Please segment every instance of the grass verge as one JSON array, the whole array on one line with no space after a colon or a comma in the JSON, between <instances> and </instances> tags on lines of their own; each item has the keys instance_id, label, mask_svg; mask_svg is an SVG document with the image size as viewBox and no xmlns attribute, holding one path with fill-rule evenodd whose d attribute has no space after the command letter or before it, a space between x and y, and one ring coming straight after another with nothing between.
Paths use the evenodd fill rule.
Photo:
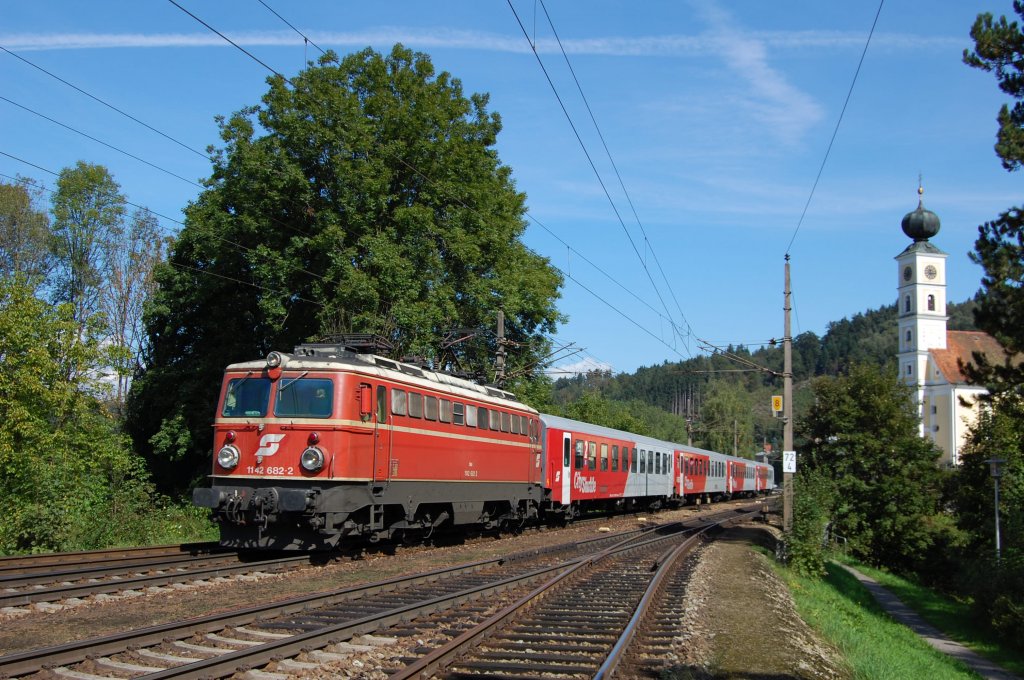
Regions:
<instances>
[{"instance_id":1,"label":"grass verge","mask_svg":"<svg viewBox=\"0 0 1024 680\"><path fill-rule=\"evenodd\" d=\"M851 672L851 677L875 680L917 678L960 680L979 677L958 662L933 649L907 628L892 621L876 603L871 595L853 576L837 565L829 564L825 578L818 580L805 578L776 565L779 575L788 585L800 616L825 639L839 650Z\"/></svg>"},{"instance_id":2,"label":"grass verge","mask_svg":"<svg viewBox=\"0 0 1024 680\"><path fill-rule=\"evenodd\" d=\"M846 559L841 559L887 588L929 623L944 632L951 638L1016 674L1024 677L1024 655L1003 646L992 632L983 626L977 624L968 604L949 599L923 586L891 573L883 571Z\"/></svg>"}]
</instances>

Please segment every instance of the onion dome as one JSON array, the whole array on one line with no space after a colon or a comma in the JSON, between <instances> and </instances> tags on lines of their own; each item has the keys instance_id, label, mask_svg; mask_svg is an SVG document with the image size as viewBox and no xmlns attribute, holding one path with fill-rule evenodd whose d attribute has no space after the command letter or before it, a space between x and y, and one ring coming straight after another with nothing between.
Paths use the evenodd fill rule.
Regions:
<instances>
[{"instance_id":1,"label":"onion dome","mask_svg":"<svg viewBox=\"0 0 1024 680\"><path fill-rule=\"evenodd\" d=\"M905 215L902 221L902 231L916 242L926 241L937 234L940 229L940 219L935 213L923 207L923 201L920 197L917 209ZM923 187L918 188L919 197L923 195Z\"/></svg>"}]
</instances>

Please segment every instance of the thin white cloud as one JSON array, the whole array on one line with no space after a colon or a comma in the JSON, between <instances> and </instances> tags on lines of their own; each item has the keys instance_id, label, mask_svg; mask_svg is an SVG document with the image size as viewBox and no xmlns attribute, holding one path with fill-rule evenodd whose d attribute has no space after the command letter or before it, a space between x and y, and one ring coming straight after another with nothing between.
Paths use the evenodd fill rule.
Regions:
<instances>
[{"instance_id":1,"label":"thin white cloud","mask_svg":"<svg viewBox=\"0 0 1024 680\"><path fill-rule=\"evenodd\" d=\"M764 124L766 131L772 133L785 143L792 144L802 139L806 131L822 120L824 114L822 107L811 97L790 83L782 72L772 66L767 42L735 28L737 23L733 17L716 5L700 3L696 8L709 24L709 36L714 44L711 54L718 54L741 86L744 107L754 119Z\"/></svg>"},{"instance_id":2,"label":"thin white cloud","mask_svg":"<svg viewBox=\"0 0 1024 680\"><path fill-rule=\"evenodd\" d=\"M383 27L361 32L338 32L306 31L316 44L334 47L355 47L399 42L421 48L444 48L516 53L530 53L530 47L522 38L501 34L440 28L422 29L399 27ZM189 33L29 33L0 35L0 44L9 49L22 51L91 49L229 47L223 39L209 32ZM721 34L609 37L562 39L562 46L570 54L598 56L673 57L704 56L721 45ZM742 39L770 49L860 49L866 38L862 33L835 31L743 32ZM871 44L880 48L917 49L960 49L965 45L962 37L927 37L910 34L875 34ZM294 46L300 43L292 31L253 32L231 33L230 38L242 46ZM546 54L560 53L559 45L553 39L539 39L537 50Z\"/></svg>"}]
</instances>

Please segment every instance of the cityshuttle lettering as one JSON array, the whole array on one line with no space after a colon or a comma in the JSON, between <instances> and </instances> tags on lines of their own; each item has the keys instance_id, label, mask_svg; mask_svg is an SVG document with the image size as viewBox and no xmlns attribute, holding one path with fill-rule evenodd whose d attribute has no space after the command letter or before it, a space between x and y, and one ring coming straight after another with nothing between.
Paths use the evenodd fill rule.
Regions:
<instances>
[{"instance_id":1,"label":"cityshuttle lettering","mask_svg":"<svg viewBox=\"0 0 1024 680\"><path fill-rule=\"evenodd\" d=\"M584 478L579 472L575 472L573 480L573 488L582 493L595 493L597 486L595 477Z\"/></svg>"}]
</instances>

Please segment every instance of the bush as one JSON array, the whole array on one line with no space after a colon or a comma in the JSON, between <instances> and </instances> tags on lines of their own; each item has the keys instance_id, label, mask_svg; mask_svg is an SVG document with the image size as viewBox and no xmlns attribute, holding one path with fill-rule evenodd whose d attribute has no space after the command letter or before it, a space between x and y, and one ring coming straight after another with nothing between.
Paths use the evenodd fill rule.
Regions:
<instances>
[{"instance_id":1,"label":"bush","mask_svg":"<svg viewBox=\"0 0 1024 680\"><path fill-rule=\"evenodd\" d=\"M786 556L788 564L794 571L803 576L821 576L826 573L827 553L826 531L835 502L831 481L821 472L804 468L794 479L793 520L793 527L786 540Z\"/></svg>"}]
</instances>

